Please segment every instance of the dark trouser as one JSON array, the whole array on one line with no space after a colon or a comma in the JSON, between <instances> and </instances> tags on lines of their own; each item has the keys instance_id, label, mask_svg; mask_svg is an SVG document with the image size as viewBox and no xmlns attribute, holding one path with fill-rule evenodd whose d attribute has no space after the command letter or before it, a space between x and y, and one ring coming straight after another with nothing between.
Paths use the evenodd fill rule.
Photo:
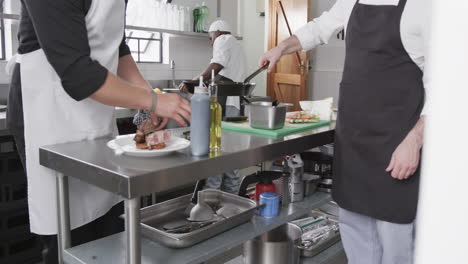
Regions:
<instances>
[{"instance_id":1,"label":"dark trouser","mask_svg":"<svg viewBox=\"0 0 468 264\"><path fill-rule=\"evenodd\" d=\"M16 64L13 74L10 86L10 92L8 106L7 120L9 129L15 140L18 152L24 167L26 168L25 145L22 100L20 70L20 64ZM124 221L118 218L124 211L122 202L112 208L108 213L92 222L72 231L72 246L74 246L88 242L114 234L120 232L124 231ZM58 263L58 256L57 235L49 236L38 236L43 243L44 248L43 252L44 264L53 264Z\"/></svg>"}]
</instances>

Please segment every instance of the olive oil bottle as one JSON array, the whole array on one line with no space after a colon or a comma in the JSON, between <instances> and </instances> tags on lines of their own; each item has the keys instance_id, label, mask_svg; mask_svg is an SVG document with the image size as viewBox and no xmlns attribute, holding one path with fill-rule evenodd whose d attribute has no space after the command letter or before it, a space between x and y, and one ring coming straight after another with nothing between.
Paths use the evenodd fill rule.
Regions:
<instances>
[{"instance_id":1,"label":"olive oil bottle","mask_svg":"<svg viewBox=\"0 0 468 264\"><path fill-rule=\"evenodd\" d=\"M217 98L218 91L218 87L215 82L215 75L213 69L211 83L209 87L210 97L210 110L211 114L210 129L210 152L216 152L220 151L221 147L221 140L222 130L221 126L222 116L222 108L218 101L218 96Z\"/></svg>"}]
</instances>

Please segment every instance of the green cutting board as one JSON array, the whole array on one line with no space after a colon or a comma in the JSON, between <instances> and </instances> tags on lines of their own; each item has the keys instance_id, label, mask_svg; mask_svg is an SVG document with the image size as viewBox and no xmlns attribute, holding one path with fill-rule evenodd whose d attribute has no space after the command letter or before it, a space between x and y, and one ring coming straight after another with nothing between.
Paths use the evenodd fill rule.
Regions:
<instances>
[{"instance_id":1,"label":"green cutting board","mask_svg":"<svg viewBox=\"0 0 468 264\"><path fill-rule=\"evenodd\" d=\"M228 131L238 132L245 133L260 135L272 137L280 137L301 132L325 126L330 124L330 121L320 121L316 123L302 124L292 124L286 123L282 129L272 130L267 130L251 128L248 121L243 122L222 122L222 129Z\"/></svg>"}]
</instances>

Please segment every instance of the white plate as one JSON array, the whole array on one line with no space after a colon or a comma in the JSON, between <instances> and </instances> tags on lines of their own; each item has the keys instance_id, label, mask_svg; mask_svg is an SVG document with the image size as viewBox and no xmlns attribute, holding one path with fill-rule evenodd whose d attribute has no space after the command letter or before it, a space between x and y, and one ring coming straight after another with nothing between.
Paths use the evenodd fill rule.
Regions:
<instances>
[{"instance_id":1,"label":"white plate","mask_svg":"<svg viewBox=\"0 0 468 264\"><path fill-rule=\"evenodd\" d=\"M116 155L124 154L126 155L138 157L150 157L165 156L177 151L183 150L190 146L190 141L182 138L176 137L172 137L170 141L166 143L166 148L162 149L154 150L145 150L137 149L135 143L133 139L135 135L131 133L131 135L118 136L117 138L108 142L107 146L115 151Z\"/></svg>"}]
</instances>

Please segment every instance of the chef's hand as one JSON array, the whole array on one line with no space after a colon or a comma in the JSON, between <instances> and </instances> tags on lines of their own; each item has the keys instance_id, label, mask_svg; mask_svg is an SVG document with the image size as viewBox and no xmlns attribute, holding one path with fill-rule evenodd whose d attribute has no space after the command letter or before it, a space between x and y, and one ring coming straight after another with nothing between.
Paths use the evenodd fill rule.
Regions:
<instances>
[{"instance_id":1,"label":"chef's hand","mask_svg":"<svg viewBox=\"0 0 468 264\"><path fill-rule=\"evenodd\" d=\"M166 93L168 94L162 94L158 96L158 102L156 107L155 114L163 118L168 118L172 119L181 126L186 126L189 124L186 122L191 120L191 107L189 102L178 95L174 94Z\"/></svg>"},{"instance_id":2,"label":"chef's hand","mask_svg":"<svg viewBox=\"0 0 468 264\"><path fill-rule=\"evenodd\" d=\"M402 180L406 180L415 173L419 166L420 160L420 152L423 144L424 122L424 117L420 119L420 120L416 126L407 136L404 140L397 148L393 154L389 165L386 171L389 172L394 179Z\"/></svg>"},{"instance_id":3,"label":"chef's hand","mask_svg":"<svg viewBox=\"0 0 468 264\"><path fill-rule=\"evenodd\" d=\"M156 129L157 131L162 130L165 128L168 123L169 119L167 118L161 118L159 117L154 113L151 114L151 119L154 125L156 125Z\"/></svg>"},{"instance_id":4,"label":"chef's hand","mask_svg":"<svg viewBox=\"0 0 468 264\"><path fill-rule=\"evenodd\" d=\"M268 63L269 62L268 72L272 72L274 68L283 55L285 55L293 53L302 50L302 46L299 40L296 35L293 35L279 44L278 46L272 49L266 53L262 56L259 62L259 66L262 67Z\"/></svg>"},{"instance_id":5,"label":"chef's hand","mask_svg":"<svg viewBox=\"0 0 468 264\"><path fill-rule=\"evenodd\" d=\"M272 72L274 68L283 55L282 50L280 47L275 47L264 54L260 59L259 63L259 67L262 67L269 63L268 70L268 72Z\"/></svg>"},{"instance_id":6,"label":"chef's hand","mask_svg":"<svg viewBox=\"0 0 468 264\"><path fill-rule=\"evenodd\" d=\"M185 83L182 82L179 86L178 88L181 93L185 93L185 94L189 93L187 86L186 87Z\"/></svg>"}]
</instances>

